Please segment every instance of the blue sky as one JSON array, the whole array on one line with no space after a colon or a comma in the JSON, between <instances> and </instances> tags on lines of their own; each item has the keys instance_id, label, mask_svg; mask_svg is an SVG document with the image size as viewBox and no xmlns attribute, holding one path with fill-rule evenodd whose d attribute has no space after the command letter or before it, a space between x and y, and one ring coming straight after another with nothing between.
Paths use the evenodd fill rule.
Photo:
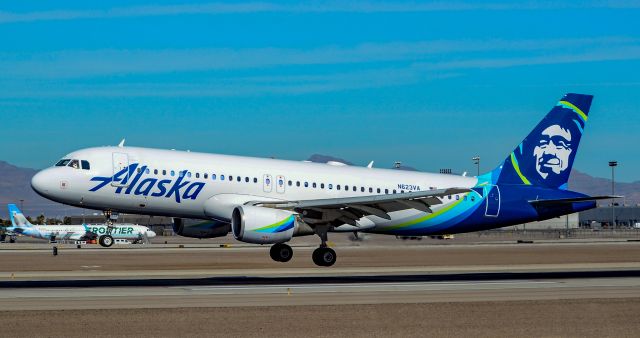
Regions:
<instances>
[{"instance_id":1,"label":"blue sky","mask_svg":"<svg viewBox=\"0 0 640 338\"><path fill-rule=\"evenodd\" d=\"M593 175L609 177L608 160L619 160L617 175L623 181L640 180L640 141L640 1L521 1L351 2L153 2L129 1L22 1L2 4L0 15L0 115L3 128L0 143L0 158L18 165L39 168L49 165L66 153L79 148L118 143L124 136L131 145L305 160L313 152L343 157L363 166L374 159L377 166L389 167L396 159L423 170L436 171L440 168L476 172L470 157L481 155L483 171L498 165L566 91L596 95L575 167Z\"/></svg>"}]
</instances>

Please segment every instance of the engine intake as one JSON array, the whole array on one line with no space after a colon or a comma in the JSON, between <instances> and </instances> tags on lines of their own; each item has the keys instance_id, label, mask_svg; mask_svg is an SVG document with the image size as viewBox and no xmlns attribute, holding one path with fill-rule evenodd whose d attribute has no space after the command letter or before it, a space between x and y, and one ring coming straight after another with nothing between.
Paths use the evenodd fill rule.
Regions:
<instances>
[{"instance_id":1,"label":"engine intake","mask_svg":"<svg viewBox=\"0 0 640 338\"><path fill-rule=\"evenodd\" d=\"M231 226L234 237L240 241L257 244L272 244L286 242L290 240L299 226L296 217L296 213L288 211L269 208L243 205L244 206L238 206L233 210Z\"/></svg>"}]
</instances>

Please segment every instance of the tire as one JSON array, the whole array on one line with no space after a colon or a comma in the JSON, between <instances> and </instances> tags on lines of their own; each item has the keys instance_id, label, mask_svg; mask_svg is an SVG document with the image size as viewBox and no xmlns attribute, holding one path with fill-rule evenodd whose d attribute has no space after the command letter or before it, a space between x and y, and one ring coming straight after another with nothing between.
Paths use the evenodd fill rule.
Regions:
<instances>
[{"instance_id":1,"label":"tire","mask_svg":"<svg viewBox=\"0 0 640 338\"><path fill-rule=\"evenodd\" d=\"M114 240L112 236L108 235L103 235L99 237L98 242L101 246L106 247L110 247L114 244Z\"/></svg>"},{"instance_id":2,"label":"tire","mask_svg":"<svg viewBox=\"0 0 640 338\"><path fill-rule=\"evenodd\" d=\"M291 247L289 245L281 243L280 243L273 245L270 250L270 255L273 260L279 262L286 262L290 261L293 256L293 251Z\"/></svg>"},{"instance_id":3,"label":"tire","mask_svg":"<svg viewBox=\"0 0 640 338\"><path fill-rule=\"evenodd\" d=\"M312 258L316 265L321 266L328 267L334 265L337 259L337 256L334 250L330 248L319 248L313 251Z\"/></svg>"}]
</instances>

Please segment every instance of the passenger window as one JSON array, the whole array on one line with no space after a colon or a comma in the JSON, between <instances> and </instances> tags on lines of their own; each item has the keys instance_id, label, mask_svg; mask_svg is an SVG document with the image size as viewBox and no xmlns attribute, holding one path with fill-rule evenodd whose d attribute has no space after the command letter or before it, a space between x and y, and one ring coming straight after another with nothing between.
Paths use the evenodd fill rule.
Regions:
<instances>
[{"instance_id":1,"label":"passenger window","mask_svg":"<svg viewBox=\"0 0 640 338\"><path fill-rule=\"evenodd\" d=\"M342 186L338 185L336 186L337 190L340 190L342 188L340 187Z\"/></svg>"},{"instance_id":2,"label":"passenger window","mask_svg":"<svg viewBox=\"0 0 640 338\"><path fill-rule=\"evenodd\" d=\"M404 193L404 190L399 191L402 193Z\"/></svg>"},{"instance_id":3,"label":"passenger window","mask_svg":"<svg viewBox=\"0 0 640 338\"><path fill-rule=\"evenodd\" d=\"M365 192L365 187L361 187L361 192Z\"/></svg>"},{"instance_id":4,"label":"passenger window","mask_svg":"<svg viewBox=\"0 0 640 338\"><path fill-rule=\"evenodd\" d=\"M458 200L460 199L459 196L459 195L455 195L457 201Z\"/></svg>"},{"instance_id":5,"label":"passenger window","mask_svg":"<svg viewBox=\"0 0 640 338\"><path fill-rule=\"evenodd\" d=\"M236 180L238 181L236 182L241 182L241 176L237 176Z\"/></svg>"},{"instance_id":6,"label":"passenger window","mask_svg":"<svg viewBox=\"0 0 640 338\"><path fill-rule=\"evenodd\" d=\"M203 176L204 179L208 179L208 173L204 173Z\"/></svg>"},{"instance_id":7,"label":"passenger window","mask_svg":"<svg viewBox=\"0 0 640 338\"><path fill-rule=\"evenodd\" d=\"M180 171L179 173L179 177L184 177L186 173L185 171Z\"/></svg>"},{"instance_id":8,"label":"passenger window","mask_svg":"<svg viewBox=\"0 0 640 338\"><path fill-rule=\"evenodd\" d=\"M398 193L397 192L394 188L393 193L394 194Z\"/></svg>"},{"instance_id":9,"label":"passenger window","mask_svg":"<svg viewBox=\"0 0 640 338\"><path fill-rule=\"evenodd\" d=\"M315 182L313 182L312 185L313 188L316 188L317 187Z\"/></svg>"},{"instance_id":10,"label":"passenger window","mask_svg":"<svg viewBox=\"0 0 640 338\"><path fill-rule=\"evenodd\" d=\"M353 191L356 192L357 191L357 187L355 186L353 186Z\"/></svg>"},{"instance_id":11,"label":"passenger window","mask_svg":"<svg viewBox=\"0 0 640 338\"><path fill-rule=\"evenodd\" d=\"M308 186L308 182L304 182L304 187L307 188L308 188L309 184Z\"/></svg>"},{"instance_id":12,"label":"passenger window","mask_svg":"<svg viewBox=\"0 0 640 338\"><path fill-rule=\"evenodd\" d=\"M231 175L229 175L228 178L229 181L233 181L233 176Z\"/></svg>"},{"instance_id":13,"label":"passenger window","mask_svg":"<svg viewBox=\"0 0 640 338\"><path fill-rule=\"evenodd\" d=\"M200 174L199 176L199 173L196 173L195 176L197 178L199 178Z\"/></svg>"},{"instance_id":14,"label":"passenger window","mask_svg":"<svg viewBox=\"0 0 640 338\"><path fill-rule=\"evenodd\" d=\"M225 176L224 175L220 175L220 180L224 180L225 178Z\"/></svg>"},{"instance_id":15,"label":"passenger window","mask_svg":"<svg viewBox=\"0 0 640 338\"><path fill-rule=\"evenodd\" d=\"M296 186L299 187L300 187L300 181L296 181Z\"/></svg>"},{"instance_id":16,"label":"passenger window","mask_svg":"<svg viewBox=\"0 0 640 338\"><path fill-rule=\"evenodd\" d=\"M79 161L74 159L75 160L71 160L70 164L69 162L69 167L71 167L75 169L79 169Z\"/></svg>"},{"instance_id":17,"label":"passenger window","mask_svg":"<svg viewBox=\"0 0 640 338\"><path fill-rule=\"evenodd\" d=\"M255 177L254 176L253 181L254 183L258 183L258 179Z\"/></svg>"},{"instance_id":18,"label":"passenger window","mask_svg":"<svg viewBox=\"0 0 640 338\"><path fill-rule=\"evenodd\" d=\"M158 170L156 169L154 169L154 175L157 175L158 174Z\"/></svg>"},{"instance_id":19,"label":"passenger window","mask_svg":"<svg viewBox=\"0 0 640 338\"><path fill-rule=\"evenodd\" d=\"M85 170L90 170L90 165L88 161L84 160L82 160L81 163L82 169Z\"/></svg>"},{"instance_id":20,"label":"passenger window","mask_svg":"<svg viewBox=\"0 0 640 338\"><path fill-rule=\"evenodd\" d=\"M187 172L187 177L189 177L189 179L192 175L192 173L191 172Z\"/></svg>"},{"instance_id":21,"label":"passenger window","mask_svg":"<svg viewBox=\"0 0 640 338\"><path fill-rule=\"evenodd\" d=\"M166 170L163 169L162 171L162 175L165 176L166 174Z\"/></svg>"},{"instance_id":22,"label":"passenger window","mask_svg":"<svg viewBox=\"0 0 640 338\"><path fill-rule=\"evenodd\" d=\"M145 169L145 174L150 174L150 169L146 168Z\"/></svg>"},{"instance_id":23,"label":"passenger window","mask_svg":"<svg viewBox=\"0 0 640 338\"><path fill-rule=\"evenodd\" d=\"M328 189L331 189L329 190L333 189L333 185L332 184L328 184Z\"/></svg>"},{"instance_id":24,"label":"passenger window","mask_svg":"<svg viewBox=\"0 0 640 338\"><path fill-rule=\"evenodd\" d=\"M475 196L471 196L471 201L474 202L475 200Z\"/></svg>"},{"instance_id":25,"label":"passenger window","mask_svg":"<svg viewBox=\"0 0 640 338\"><path fill-rule=\"evenodd\" d=\"M379 188L377 188L377 193L381 193L381 189Z\"/></svg>"},{"instance_id":26,"label":"passenger window","mask_svg":"<svg viewBox=\"0 0 640 338\"><path fill-rule=\"evenodd\" d=\"M373 188L370 187L369 190L370 193L373 193Z\"/></svg>"},{"instance_id":27,"label":"passenger window","mask_svg":"<svg viewBox=\"0 0 640 338\"><path fill-rule=\"evenodd\" d=\"M211 178L212 180L216 180L216 174L211 174Z\"/></svg>"},{"instance_id":28,"label":"passenger window","mask_svg":"<svg viewBox=\"0 0 640 338\"><path fill-rule=\"evenodd\" d=\"M288 182L289 187L290 186L292 186L292 182L290 179Z\"/></svg>"},{"instance_id":29,"label":"passenger window","mask_svg":"<svg viewBox=\"0 0 640 338\"><path fill-rule=\"evenodd\" d=\"M249 183L250 180L249 177L245 177L245 182L248 183Z\"/></svg>"},{"instance_id":30,"label":"passenger window","mask_svg":"<svg viewBox=\"0 0 640 338\"><path fill-rule=\"evenodd\" d=\"M325 184L323 183L320 184L321 189L324 189L325 188Z\"/></svg>"},{"instance_id":31,"label":"passenger window","mask_svg":"<svg viewBox=\"0 0 640 338\"><path fill-rule=\"evenodd\" d=\"M170 173L171 176L175 176L175 171L173 170L171 170Z\"/></svg>"},{"instance_id":32,"label":"passenger window","mask_svg":"<svg viewBox=\"0 0 640 338\"><path fill-rule=\"evenodd\" d=\"M347 185L345 185L345 191L349 191L349 186Z\"/></svg>"},{"instance_id":33,"label":"passenger window","mask_svg":"<svg viewBox=\"0 0 640 338\"><path fill-rule=\"evenodd\" d=\"M139 174L140 172L141 174L142 168L138 168L136 170Z\"/></svg>"},{"instance_id":34,"label":"passenger window","mask_svg":"<svg viewBox=\"0 0 640 338\"><path fill-rule=\"evenodd\" d=\"M451 195L449 195L447 196L450 201L452 199Z\"/></svg>"},{"instance_id":35,"label":"passenger window","mask_svg":"<svg viewBox=\"0 0 640 338\"><path fill-rule=\"evenodd\" d=\"M389 192L389 190L387 189L385 189L385 194L388 194Z\"/></svg>"}]
</instances>

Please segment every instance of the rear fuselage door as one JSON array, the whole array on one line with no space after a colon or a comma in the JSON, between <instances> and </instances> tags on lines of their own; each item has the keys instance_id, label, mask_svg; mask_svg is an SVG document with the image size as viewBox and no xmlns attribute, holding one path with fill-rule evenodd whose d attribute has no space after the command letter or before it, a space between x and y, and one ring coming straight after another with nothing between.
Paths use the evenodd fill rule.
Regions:
<instances>
[{"instance_id":1,"label":"rear fuselage door","mask_svg":"<svg viewBox=\"0 0 640 338\"><path fill-rule=\"evenodd\" d=\"M276 191L279 193L284 193L285 191L285 177L282 175L278 175L276 178Z\"/></svg>"},{"instance_id":2,"label":"rear fuselage door","mask_svg":"<svg viewBox=\"0 0 640 338\"><path fill-rule=\"evenodd\" d=\"M112 186L120 187L124 187L128 186L129 178L129 169L128 171L129 163L129 159L128 154L124 153L113 153L112 160L114 180L111 183ZM122 174L119 175L117 174L124 170Z\"/></svg>"},{"instance_id":3,"label":"rear fuselage door","mask_svg":"<svg viewBox=\"0 0 640 338\"><path fill-rule=\"evenodd\" d=\"M273 181L272 176L269 174L265 174L263 177L263 188L264 192L270 192L272 191Z\"/></svg>"},{"instance_id":4,"label":"rear fuselage door","mask_svg":"<svg viewBox=\"0 0 640 338\"><path fill-rule=\"evenodd\" d=\"M484 186L484 191L486 198L486 205L485 216L492 217L498 217L500 209L501 203L499 186L495 185Z\"/></svg>"}]
</instances>

